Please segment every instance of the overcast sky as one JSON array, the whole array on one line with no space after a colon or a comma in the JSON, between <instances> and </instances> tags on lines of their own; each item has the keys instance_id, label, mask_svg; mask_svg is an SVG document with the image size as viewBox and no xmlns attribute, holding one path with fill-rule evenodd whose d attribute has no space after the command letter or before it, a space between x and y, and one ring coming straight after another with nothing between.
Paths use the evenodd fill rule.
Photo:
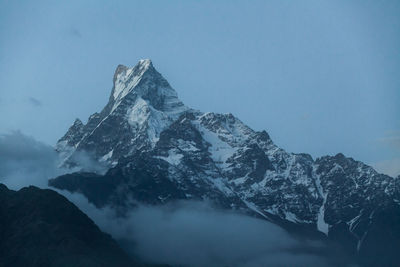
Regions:
<instances>
[{"instance_id":1,"label":"overcast sky","mask_svg":"<svg viewBox=\"0 0 400 267\"><path fill-rule=\"evenodd\" d=\"M113 73L118 64L134 66L140 58L151 58L154 65L170 82L186 105L203 111L230 112L256 130L266 129L277 144L290 152L307 152L314 157L341 152L346 155L373 165L382 171L393 174L400 172L400 1L216 1L63 1L0 1L0 133L18 130L48 144L55 144L77 117L85 122L90 114L101 110L106 103L111 90Z\"/></svg>"}]
</instances>

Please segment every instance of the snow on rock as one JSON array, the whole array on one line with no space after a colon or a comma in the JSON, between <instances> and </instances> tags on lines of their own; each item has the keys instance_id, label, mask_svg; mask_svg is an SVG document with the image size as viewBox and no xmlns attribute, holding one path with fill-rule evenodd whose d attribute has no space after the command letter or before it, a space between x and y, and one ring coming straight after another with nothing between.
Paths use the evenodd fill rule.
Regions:
<instances>
[{"instance_id":1,"label":"snow on rock","mask_svg":"<svg viewBox=\"0 0 400 267\"><path fill-rule=\"evenodd\" d=\"M164 160L174 166L179 165L183 156L183 155L178 153L180 152L175 149L172 149L168 151L168 157L158 156L154 157L157 158Z\"/></svg>"},{"instance_id":2,"label":"snow on rock","mask_svg":"<svg viewBox=\"0 0 400 267\"><path fill-rule=\"evenodd\" d=\"M120 65L118 66L114 76L114 85L109 102L102 111L91 116L86 125L75 123L66 134L57 144L57 150L63 157L65 162L71 159L76 150L86 150L91 152L97 160L103 159L111 165L115 164L121 156L128 156L139 148L148 146L153 148L158 140L160 133L188 109L179 99L176 92L162 76L154 68L150 60L144 59L132 68ZM115 152L107 159L103 158L104 154L111 150Z\"/></svg>"},{"instance_id":3,"label":"snow on rock","mask_svg":"<svg viewBox=\"0 0 400 267\"><path fill-rule=\"evenodd\" d=\"M316 175L316 186L319 193L323 198L323 202L319 210L317 218L317 229L321 232L327 235L328 235L329 231L329 223L328 225L325 221L325 206L327 198L327 193L324 192L321 184L320 177L319 175Z\"/></svg>"},{"instance_id":4,"label":"snow on rock","mask_svg":"<svg viewBox=\"0 0 400 267\"><path fill-rule=\"evenodd\" d=\"M173 198L168 195L179 192L183 196L203 199L210 198L229 207L240 207L257 213L266 218L271 214L293 223L312 225L317 230L327 235L337 223L347 222L351 233L355 227L359 227L358 217L363 207L367 207L372 210L381 203L400 195L398 185L395 179L378 173L369 166L340 154L314 159L309 155L290 153L275 145L267 133L254 131L231 114L202 113L186 107L179 99L176 92L162 76L154 68L150 60L140 60L136 67L130 68L119 65L114 76L114 86L108 103L102 111L91 116L85 125L78 119L58 142L56 147L61 156L68 160L72 158L76 150L88 150L98 159L115 167L121 158L129 158L133 163L135 154L150 154L149 159L159 159L163 161L150 162L163 175L176 184L175 192L165 192L165 196L159 196L164 200ZM357 237L362 237L365 231L357 229L360 233Z\"/></svg>"},{"instance_id":5,"label":"snow on rock","mask_svg":"<svg viewBox=\"0 0 400 267\"><path fill-rule=\"evenodd\" d=\"M99 161L102 162L106 161L111 158L113 154L113 150L111 150L111 151L104 155Z\"/></svg>"},{"instance_id":6,"label":"snow on rock","mask_svg":"<svg viewBox=\"0 0 400 267\"><path fill-rule=\"evenodd\" d=\"M200 131L204 139L204 140L210 144L209 151L211 154L212 159L220 166L223 168L223 167L227 167L226 160L233 156L237 149L233 147L229 144L228 143L221 140L219 136L215 133L209 130L200 124L197 124Z\"/></svg>"}]
</instances>

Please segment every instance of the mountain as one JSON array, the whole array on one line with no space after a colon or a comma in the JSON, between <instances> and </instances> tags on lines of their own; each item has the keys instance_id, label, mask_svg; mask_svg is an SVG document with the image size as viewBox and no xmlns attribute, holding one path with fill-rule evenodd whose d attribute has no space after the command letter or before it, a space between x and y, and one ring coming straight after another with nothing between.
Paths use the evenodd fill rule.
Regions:
<instances>
[{"instance_id":1,"label":"mountain","mask_svg":"<svg viewBox=\"0 0 400 267\"><path fill-rule=\"evenodd\" d=\"M340 244L349 254L367 266L369 262L363 262L363 255L368 255L371 250L382 251L382 235L379 231L399 233L400 225L383 222L384 214L399 214L400 180L376 172L372 167L341 154L313 159L310 155L289 153L274 144L267 132L253 130L231 114L204 113L187 107L179 100L175 91L155 68L150 60L141 60L134 68L118 66L114 75L112 92L108 103L102 111L91 116L85 125L78 119L56 145L57 150L63 158L66 166L79 166L79 153L84 151L100 162L107 165L109 169L105 175L83 172L61 176L49 181L49 185L74 192L82 192L93 203L99 207L109 205L122 210L131 208L139 202L156 205L180 199L212 200L219 207L236 210L260 217L281 225L293 232L301 232L308 236L324 236L331 241ZM399 262L400 239L395 236L386 240L393 248L381 252L390 264Z\"/></svg>"},{"instance_id":2,"label":"mountain","mask_svg":"<svg viewBox=\"0 0 400 267\"><path fill-rule=\"evenodd\" d=\"M161 132L180 116L187 109L178 98L176 93L169 84L154 68L150 60L142 60L133 68L128 68L119 64L114 75L112 92L108 103L100 113L93 113L85 126L78 118L74 123L63 138L57 143L57 149L66 160L66 164L73 163L73 158L78 157L76 151L84 151L94 153L94 157L100 161L104 161L112 165L117 163L120 158L131 154L138 149L144 150L154 147Z\"/></svg>"},{"instance_id":3,"label":"mountain","mask_svg":"<svg viewBox=\"0 0 400 267\"><path fill-rule=\"evenodd\" d=\"M32 186L16 191L9 190L5 185L0 183L0 266L69 266L143 266L134 262L128 257L110 236L100 231L98 227L83 213L75 206L65 198L52 190L44 190Z\"/></svg>"}]
</instances>

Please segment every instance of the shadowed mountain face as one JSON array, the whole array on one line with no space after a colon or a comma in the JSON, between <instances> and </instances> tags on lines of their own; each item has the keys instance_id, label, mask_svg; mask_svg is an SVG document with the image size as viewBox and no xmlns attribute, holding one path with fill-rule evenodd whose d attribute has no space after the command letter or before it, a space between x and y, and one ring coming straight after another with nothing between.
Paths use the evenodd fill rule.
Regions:
<instances>
[{"instance_id":1,"label":"shadowed mountain face","mask_svg":"<svg viewBox=\"0 0 400 267\"><path fill-rule=\"evenodd\" d=\"M110 236L100 231L98 227L82 212L65 198L52 190L43 190L32 186L16 191L9 190L6 186L0 183L0 266L63 266L67 267L76 266L88 267L93 266L142 266L132 261L120 248Z\"/></svg>"},{"instance_id":2,"label":"shadowed mountain face","mask_svg":"<svg viewBox=\"0 0 400 267\"><path fill-rule=\"evenodd\" d=\"M93 114L85 125L78 119L57 144L57 150L64 158L64 165L79 165L75 155L81 151L86 151L98 161L111 167L105 175L78 173L61 176L49 181L51 186L85 194L91 202L100 207L107 205L124 210L136 205L137 202L156 205L180 199L210 200L220 207L237 210L258 216L310 235L323 235L344 247L350 256L357 257L380 246L383 241L379 239L376 228L380 228L382 214L397 214L400 191L399 180L376 172L373 168L341 154L314 159L310 155L289 153L275 145L267 133L254 131L231 114L205 113L188 108L179 100L176 93L169 84L154 68L150 60L141 60L134 68L119 66L114 76L114 85L109 102L101 112ZM400 246L398 238L387 240L395 249L380 250L383 254L382 258L392 259L390 263L395 263ZM399 232L399 225L387 223L385 231Z\"/></svg>"}]
</instances>

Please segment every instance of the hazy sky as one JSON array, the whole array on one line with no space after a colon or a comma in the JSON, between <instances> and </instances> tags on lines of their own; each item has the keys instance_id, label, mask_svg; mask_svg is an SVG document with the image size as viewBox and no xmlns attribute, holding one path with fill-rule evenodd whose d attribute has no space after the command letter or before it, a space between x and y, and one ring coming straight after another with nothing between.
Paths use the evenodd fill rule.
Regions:
<instances>
[{"instance_id":1,"label":"hazy sky","mask_svg":"<svg viewBox=\"0 0 400 267\"><path fill-rule=\"evenodd\" d=\"M400 172L400 1L210 1L63 1L0 1L0 133L18 130L48 144L54 144L78 116L85 122L90 114L100 110L106 104L111 90L113 73L118 64L134 66L140 58L151 58L155 66L169 81L186 105L204 111L231 112L256 130L266 129L278 145L292 152L308 152L314 157L341 152L391 173Z\"/></svg>"}]
</instances>

